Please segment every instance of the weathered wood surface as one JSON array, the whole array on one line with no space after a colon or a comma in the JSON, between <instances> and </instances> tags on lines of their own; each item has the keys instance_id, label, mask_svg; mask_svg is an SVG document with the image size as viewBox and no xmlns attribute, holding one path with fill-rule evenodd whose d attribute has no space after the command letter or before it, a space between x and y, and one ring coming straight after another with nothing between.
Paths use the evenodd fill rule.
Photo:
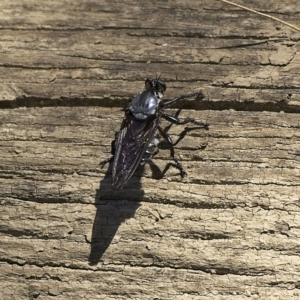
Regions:
<instances>
[{"instance_id":1,"label":"weathered wood surface","mask_svg":"<svg viewBox=\"0 0 300 300\"><path fill-rule=\"evenodd\" d=\"M299 77L300 54L296 52L299 48L300 33L294 33L287 27L274 21L223 4L217 1L206 0L196 4L194 0L184 1L148 1L142 4L137 1L79 1L72 3L57 0L40 3L32 0L22 5L20 0L0 2L1 54L1 85L0 106L7 107L41 105L113 105L118 106L125 103L125 99L130 99L142 85L147 74L153 75L163 73L163 78L168 84L168 98L179 94L183 88L190 90L201 87L209 100L197 108L217 109L230 108L245 110L266 110L294 112L300 112ZM245 2L260 10L298 25L300 8L298 1L257 1Z\"/></svg>"},{"instance_id":2,"label":"weathered wood surface","mask_svg":"<svg viewBox=\"0 0 300 300\"><path fill-rule=\"evenodd\" d=\"M137 1L118 2L106 1L43 1L0 1L0 146L0 198L2 210L0 216L0 299L248 299L297 299L300 295L300 205L300 139L299 47L300 35L275 22L214 1L161 1L141 3ZM110 168L99 169L99 162L110 155L110 143L123 115L121 108L142 88L145 77L154 76L156 72L162 76L167 85L166 99L201 88L206 96L205 102L185 101L180 116L191 116L211 124L209 132L193 126L181 127L172 126L170 132L176 144L176 151L189 175L182 180L173 166L163 172L169 161L169 150L164 146L151 164L139 169L125 189L112 190ZM299 26L299 1L273 1L239 1Z\"/></svg>"}]
</instances>

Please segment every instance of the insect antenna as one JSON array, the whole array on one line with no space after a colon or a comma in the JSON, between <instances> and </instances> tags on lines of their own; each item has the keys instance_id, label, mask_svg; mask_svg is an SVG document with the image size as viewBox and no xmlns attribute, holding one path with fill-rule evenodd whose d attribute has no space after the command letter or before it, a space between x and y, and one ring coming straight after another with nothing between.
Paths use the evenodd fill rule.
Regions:
<instances>
[{"instance_id":1,"label":"insect antenna","mask_svg":"<svg viewBox=\"0 0 300 300\"><path fill-rule=\"evenodd\" d=\"M161 77L163 73L163 71L159 76L157 79L157 73L156 75L156 79L157 81L160 80Z\"/></svg>"}]
</instances>

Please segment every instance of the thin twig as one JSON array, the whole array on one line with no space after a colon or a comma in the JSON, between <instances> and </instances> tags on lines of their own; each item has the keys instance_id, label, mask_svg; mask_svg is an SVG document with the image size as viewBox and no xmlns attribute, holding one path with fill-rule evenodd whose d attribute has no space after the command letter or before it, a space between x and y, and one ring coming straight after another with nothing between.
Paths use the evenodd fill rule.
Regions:
<instances>
[{"instance_id":1,"label":"thin twig","mask_svg":"<svg viewBox=\"0 0 300 300\"><path fill-rule=\"evenodd\" d=\"M251 12L274 20L290 27L294 29L295 30L300 32L300 28L297 27L291 24L281 20L277 18L264 13L259 12L253 9L248 8L244 6L234 3L230 1L224 0L216 0L219 1L235 6L240 8Z\"/></svg>"}]
</instances>

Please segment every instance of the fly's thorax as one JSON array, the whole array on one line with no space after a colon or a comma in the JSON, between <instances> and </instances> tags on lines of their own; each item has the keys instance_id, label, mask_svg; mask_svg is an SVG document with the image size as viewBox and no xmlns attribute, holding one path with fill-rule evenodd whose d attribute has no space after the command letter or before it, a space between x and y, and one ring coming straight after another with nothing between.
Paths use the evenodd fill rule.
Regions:
<instances>
[{"instance_id":1,"label":"fly's thorax","mask_svg":"<svg viewBox=\"0 0 300 300\"><path fill-rule=\"evenodd\" d=\"M160 99L160 95L154 91L152 90L150 91L144 91L142 92L133 99L131 104L129 108L129 111L133 114L134 118L141 121L145 120L150 116L151 116L155 115L159 104Z\"/></svg>"}]
</instances>

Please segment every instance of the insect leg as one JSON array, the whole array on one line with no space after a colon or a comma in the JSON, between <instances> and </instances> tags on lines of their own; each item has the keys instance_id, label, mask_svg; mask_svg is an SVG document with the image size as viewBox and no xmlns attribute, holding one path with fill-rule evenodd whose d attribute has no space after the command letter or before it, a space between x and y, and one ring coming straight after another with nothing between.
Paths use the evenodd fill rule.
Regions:
<instances>
[{"instance_id":1,"label":"insect leg","mask_svg":"<svg viewBox=\"0 0 300 300\"><path fill-rule=\"evenodd\" d=\"M163 107L169 106L170 105L176 102L186 98L190 98L196 96L198 97L196 98L200 98L203 99L204 97L203 93L200 91L201 92L192 93L184 95L182 95L178 97L172 99L168 101L162 102L160 102L160 106Z\"/></svg>"},{"instance_id":2,"label":"insect leg","mask_svg":"<svg viewBox=\"0 0 300 300\"><path fill-rule=\"evenodd\" d=\"M188 174L184 171L184 170L181 164L175 156L175 153L171 137L159 126L158 125L158 130L159 132L165 140L166 140L170 147L170 155L175 162L176 166L180 171L182 177L183 177Z\"/></svg>"},{"instance_id":3,"label":"insect leg","mask_svg":"<svg viewBox=\"0 0 300 300\"><path fill-rule=\"evenodd\" d=\"M175 124L177 125L181 125L189 123L193 123L202 127L207 130L208 130L209 125L210 124L201 122L194 120L196 119L190 118L188 117L183 120L181 120L171 115L167 114L162 114L162 117L170 122Z\"/></svg>"},{"instance_id":4,"label":"insect leg","mask_svg":"<svg viewBox=\"0 0 300 300\"><path fill-rule=\"evenodd\" d=\"M115 156L112 156L108 158L99 163L100 167L103 168L104 167L106 163L111 162L113 161L114 157Z\"/></svg>"}]
</instances>

